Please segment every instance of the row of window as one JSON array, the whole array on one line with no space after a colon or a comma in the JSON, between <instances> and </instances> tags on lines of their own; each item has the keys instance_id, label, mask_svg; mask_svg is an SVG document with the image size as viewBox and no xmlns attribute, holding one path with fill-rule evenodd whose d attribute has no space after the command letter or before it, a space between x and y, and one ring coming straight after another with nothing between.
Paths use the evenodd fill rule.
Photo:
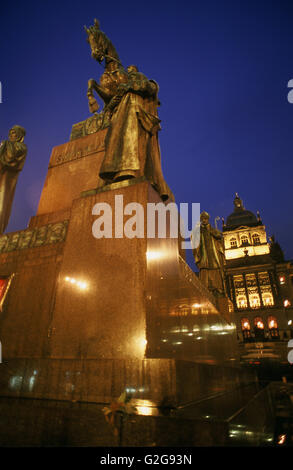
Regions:
<instances>
[{"instance_id":1,"label":"row of window","mask_svg":"<svg viewBox=\"0 0 293 470\"><path fill-rule=\"evenodd\" d=\"M240 274L233 276L233 281L236 299L237 306L239 309L254 308L259 308L263 305L264 306L274 306L274 299L268 271L263 272L253 273L248 273L244 275Z\"/></svg>"},{"instance_id":2,"label":"row of window","mask_svg":"<svg viewBox=\"0 0 293 470\"><path fill-rule=\"evenodd\" d=\"M248 239L247 235L242 235L240 238L240 246L246 246L250 245L249 239ZM260 243L260 239L259 234L255 233L252 236L252 241L254 245L259 245ZM236 248L238 247L237 240L234 236L230 240L230 248Z\"/></svg>"},{"instance_id":3,"label":"row of window","mask_svg":"<svg viewBox=\"0 0 293 470\"><path fill-rule=\"evenodd\" d=\"M267 325L269 330L274 329L278 329L278 323L276 317L272 316L269 316L267 320ZM253 321L253 327L259 329L263 330L265 328L265 324L262 318L260 317L255 317ZM251 326L250 322L248 318L242 318L241 321L241 327L242 331L249 330L251 330Z\"/></svg>"},{"instance_id":4,"label":"row of window","mask_svg":"<svg viewBox=\"0 0 293 470\"><path fill-rule=\"evenodd\" d=\"M253 293L255 294L250 295L249 298L249 308L253 309L260 308L261 306L260 298L259 294ZM269 307L274 305L274 301L273 297L271 293L267 292L262 294L262 302L264 307ZM236 300L238 309L246 309L248 308L248 304L246 295L239 295ZM291 302L287 299L286 298L283 302L284 308L289 307L291 306Z\"/></svg>"},{"instance_id":5,"label":"row of window","mask_svg":"<svg viewBox=\"0 0 293 470\"><path fill-rule=\"evenodd\" d=\"M252 308L260 308L261 304L260 297L258 293L254 293L250 295L249 296L249 307ZM268 307L274 305L274 301L272 293L268 292L262 294L262 301L263 305ZM237 304L237 307L240 309L248 308L248 303L246 295L239 295L236 300Z\"/></svg>"},{"instance_id":6,"label":"row of window","mask_svg":"<svg viewBox=\"0 0 293 470\"><path fill-rule=\"evenodd\" d=\"M233 275L233 281L235 289L239 288L243 288L245 286L245 282L247 287L256 286L259 284L261 286L270 286L271 284L270 277L268 271L263 271L265 272L252 273L248 273L244 276L241 274Z\"/></svg>"}]
</instances>

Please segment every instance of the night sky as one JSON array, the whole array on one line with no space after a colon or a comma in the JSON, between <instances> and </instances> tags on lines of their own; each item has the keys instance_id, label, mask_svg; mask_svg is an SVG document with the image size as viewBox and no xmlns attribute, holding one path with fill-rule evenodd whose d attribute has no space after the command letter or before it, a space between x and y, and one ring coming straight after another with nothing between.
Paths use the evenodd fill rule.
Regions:
<instances>
[{"instance_id":1,"label":"night sky","mask_svg":"<svg viewBox=\"0 0 293 470\"><path fill-rule=\"evenodd\" d=\"M200 202L202 210L208 210L212 223L217 215L226 217L232 212L234 193L238 192L246 208L255 212L259 210L269 235L274 234L284 250L286 258L293 258L292 236L293 232L292 208L293 140L293 105L288 102L288 81L293 78L293 2L279 0L271 1L252 0L144 1L116 0L100 1L18 1L1 3L0 52L0 78L3 90L3 102L0 106L0 140L5 139L12 124L20 124L27 129L28 154L24 169L19 178L8 232L26 228L30 217L35 214L46 174L52 147L68 141L72 124L89 117L86 93L88 78L99 79L103 69L91 56L83 25L92 25L95 17L100 20L101 28L113 42L124 66L135 63L148 78L156 80L160 87L159 97L162 104L158 111L162 126L160 142L164 175L178 202Z\"/></svg>"}]
</instances>

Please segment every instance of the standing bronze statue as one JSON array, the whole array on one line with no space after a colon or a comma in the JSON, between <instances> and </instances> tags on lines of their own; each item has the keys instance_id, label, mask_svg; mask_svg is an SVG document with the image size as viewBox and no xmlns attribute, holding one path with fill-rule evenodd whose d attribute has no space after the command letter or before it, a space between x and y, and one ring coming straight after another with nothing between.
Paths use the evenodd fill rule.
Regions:
<instances>
[{"instance_id":1,"label":"standing bronze statue","mask_svg":"<svg viewBox=\"0 0 293 470\"><path fill-rule=\"evenodd\" d=\"M97 92L104 102L103 116L109 127L105 142L105 156L100 169L100 177L107 183L143 176L149 180L159 193L163 200L167 200L172 194L163 177L161 166L161 160L158 139L158 131L160 127L160 121L157 114L158 100L158 86L156 82L148 79L145 75L139 72L137 66L129 66L127 70L123 67L113 44L100 29L98 21L95 20L94 25L89 28L85 27L92 53L92 57L100 63L104 61L105 67L99 83L92 79L88 83L88 95L90 111L95 112L99 108L92 92Z\"/></svg>"},{"instance_id":2,"label":"standing bronze statue","mask_svg":"<svg viewBox=\"0 0 293 470\"><path fill-rule=\"evenodd\" d=\"M24 142L25 130L23 127L14 125L9 132L9 140L4 140L0 146L0 234L3 234L8 224L9 220L16 186L19 173L22 169L24 165L27 152L27 148Z\"/></svg>"},{"instance_id":3,"label":"standing bronze statue","mask_svg":"<svg viewBox=\"0 0 293 470\"><path fill-rule=\"evenodd\" d=\"M202 212L200 219L200 239L199 246L193 250L195 261L200 271L199 276L204 285L216 296L222 295L226 295L224 275L225 254L224 251L223 236L221 232L210 225L209 221L210 215L206 212Z\"/></svg>"}]
</instances>

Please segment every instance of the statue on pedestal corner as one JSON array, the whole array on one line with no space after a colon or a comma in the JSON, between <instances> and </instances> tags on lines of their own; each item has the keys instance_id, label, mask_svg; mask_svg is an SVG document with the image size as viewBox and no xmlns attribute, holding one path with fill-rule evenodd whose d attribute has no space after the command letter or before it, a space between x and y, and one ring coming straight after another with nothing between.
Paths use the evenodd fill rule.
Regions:
<instances>
[{"instance_id":1,"label":"statue on pedestal corner","mask_svg":"<svg viewBox=\"0 0 293 470\"><path fill-rule=\"evenodd\" d=\"M209 221L210 215L206 212L202 212L200 218L200 239L198 247L193 249L193 253L196 264L200 271L199 273L199 277L203 284L216 296L225 296L226 292L224 276L225 255L224 251L223 236L221 232L210 225Z\"/></svg>"},{"instance_id":2,"label":"statue on pedestal corner","mask_svg":"<svg viewBox=\"0 0 293 470\"><path fill-rule=\"evenodd\" d=\"M270 255L273 261L277 263L281 263L284 262L284 254L282 249L279 243L275 240L275 236L273 235L269 238L270 244Z\"/></svg>"},{"instance_id":3,"label":"statue on pedestal corner","mask_svg":"<svg viewBox=\"0 0 293 470\"><path fill-rule=\"evenodd\" d=\"M163 200L174 197L165 181L162 173L160 152L158 138L158 130L160 130L160 121L157 114L158 100L158 84L152 80L148 80L146 76L140 72L136 66L129 66L126 70L121 63L118 55L112 43L100 29L98 21L95 20L94 25L89 28L85 27L92 53L92 57L100 63L105 62L105 68L98 84L94 79L89 80L87 94L91 112L97 111L98 105L93 94L94 90L104 100L103 118L107 124L108 130L105 141L105 156L100 169L100 177L107 183L125 180L136 177L145 176L159 193Z\"/></svg>"},{"instance_id":4,"label":"statue on pedestal corner","mask_svg":"<svg viewBox=\"0 0 293 470\"><path fill-rule=\"evenodd\" d=\"M27 152L27 148L23 141L26 133L23 127L16 125L9 130L9 139L1 142L0 147L0 234L3 234L8 224L11 212L12 205L16 186L19 174L24 165Z\"/></svg>"}]
</instances>

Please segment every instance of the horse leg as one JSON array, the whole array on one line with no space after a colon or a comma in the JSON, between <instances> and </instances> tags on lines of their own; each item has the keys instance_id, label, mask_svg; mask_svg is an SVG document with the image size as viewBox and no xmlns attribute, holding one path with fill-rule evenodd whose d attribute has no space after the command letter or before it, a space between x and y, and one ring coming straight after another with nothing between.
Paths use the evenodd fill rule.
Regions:
<instances>
[{"instance_id":1,"label":"horse leg","mask_svg":"<svg viewBox=\"0 0 293 470\"><path fill-rule=\"evenodd\" d=\"M93 91L96 91L99 96L101 97L105 104L107 104L110 100L112 96L102 87L93 79L90 79L88 82L88 86L87 95L88 97L93 96Z\"/></svg>"}]
</instances>

